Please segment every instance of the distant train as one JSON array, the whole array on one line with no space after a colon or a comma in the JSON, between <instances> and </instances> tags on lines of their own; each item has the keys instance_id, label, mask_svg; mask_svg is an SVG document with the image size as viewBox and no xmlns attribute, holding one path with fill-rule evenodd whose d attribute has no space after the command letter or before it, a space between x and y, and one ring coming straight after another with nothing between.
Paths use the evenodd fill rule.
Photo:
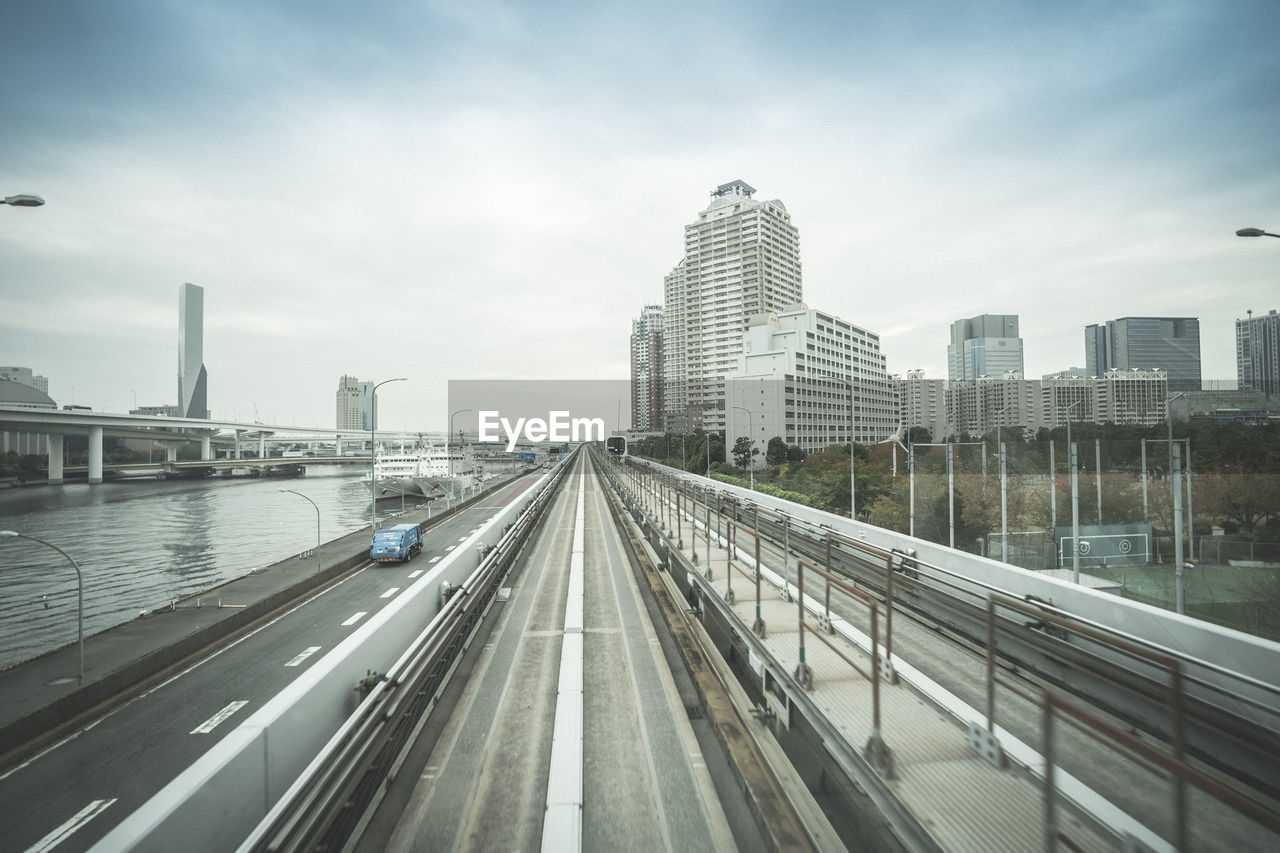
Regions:
<instances>
[{"instance_id":1,"label":"distant train","mask_svg":"<svg viewBox=\"0 0 1280 853\"><path fill-rule=\"evenodd\" d=\"M621 457L627 456L627 441L625 437L621 436L611 436L606 438L606 449L610 454Z\"/></svg>"}]
</instances>

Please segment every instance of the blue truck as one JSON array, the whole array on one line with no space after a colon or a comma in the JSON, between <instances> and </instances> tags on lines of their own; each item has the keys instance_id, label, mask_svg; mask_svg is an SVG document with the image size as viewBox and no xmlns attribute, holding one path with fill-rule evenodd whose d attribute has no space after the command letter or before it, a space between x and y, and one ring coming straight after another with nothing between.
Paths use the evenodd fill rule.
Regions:
<instances>
[{"instance_id":1,"label":"blue truck","mask_svg":"<svg viewBox=\"0 0 1280 853\"><path fill-rule=\"evenodd\" d=\"M375 532L369 558L378 563L395 562L407 562L423 548L421 532L417 524L408 523L393 525Z\"/></svg>"}]
</instances>

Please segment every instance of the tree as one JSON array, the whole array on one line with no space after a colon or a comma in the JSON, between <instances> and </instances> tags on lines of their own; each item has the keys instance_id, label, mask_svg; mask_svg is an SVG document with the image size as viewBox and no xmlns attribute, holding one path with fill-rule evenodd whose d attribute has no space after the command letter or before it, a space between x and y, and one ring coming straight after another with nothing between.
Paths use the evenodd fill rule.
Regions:
<instances>
[{"instance_id":1,"label":"tree","mask_svg":"<svg viewBox=\"0 0 1280 853\"><path fill-rule=\"evenodd\" d=\"M753 457L759 455L759 451L754 446L752 439L746 436L738 436L732 449L732 455L736 466L741 469L746 469L752 463Z\"/></svg>"},{"instance_id":2,"label":"tree","mask_svg":"<svg viewBox=\"0 0 1280 853\"><path fill-rule=\"evenodd\" d=\"M779 436L774 436L769 441L766 450L766 463L771 466L779 466L788 460L788 447L783 439Z\"/></svg>"}]
</instances>

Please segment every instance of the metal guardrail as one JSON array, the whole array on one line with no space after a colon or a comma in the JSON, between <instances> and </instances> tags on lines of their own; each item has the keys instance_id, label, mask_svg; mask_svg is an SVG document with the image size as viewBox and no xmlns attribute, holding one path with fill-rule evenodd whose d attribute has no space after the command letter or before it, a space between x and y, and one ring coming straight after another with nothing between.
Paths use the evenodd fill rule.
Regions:
<instances>
[{"instance_id":1,"label":"metal guardrail","mask_svg":"<svg viewBox=\"0 0 1280 853\"><path fill-rule=\"evenodd\" d=\"M384 674L371 673L358 687L364 696L357 711L309 767L287 797L280 800L240 849L257 851L342 850L364 829L439 697L492 603L525 541L536 528L571 464L567 458L537 497L506 530L465 583L446 592L447 601L401 659Z\"/></svg>"},{"instance_id":2,"label":"metal guardrail","mask_svg":"<svg viewBox=\"0 0 1280 853\"><path fill-rule=\"evenodd\" d=\"M997 586L918 558L913 551L886 549L754 504L741 505L734 493L694 484L640 462L618 471L638 505L674 532L680 560L696 567L698 552L692 540L688 557L684 555L683 527L686 515L698 526L698 493L702 494L708 558L712 536L725 545L732 565L740 532L754 536L758 567L761 518L768 517L780 532L785 567L798 538L808 543L810 561L814 550L823 551L821 575L827 580L827 604L818 626L826 631L830 623L830 591L834 586L871 609L873 664L876 668L879 605L884 605L888 623L895 607L895 575L907 580L915 595L923 591L945 595L959 604L984 613L987 666L987 732L969 732L972 746L999 766L1005 764L996 739L996 685L1009 689L1046 711L1041 737L1050 740L1053 714L1088 723L1094 736L1115 740L1173 775L1178 849L1189 849L1185 784L1194 784L1235 810L1275 832L1276 816L1259 803L1194 768L1186 757L1190 721L1244 747L1274 751L1273 746L1251 739L1250 733L1269 732L1272 742L1280 733L1280 687L1053 607L1049 602L1015 597ZM1008 631L1035 627L1031 640L1039 650L1070 666L1080 665L1082 658L1096 658L1094 673L1139 696L1153 707L1170 707L1170 725L1165 733L1173 755L1141 743L1105 719L1056 693L1037 696L998 675L996 657L1007 652L997 644L997 629ZM833 549L845 560L860 560L872 572L860 572L854 585L832 564ZM826 637L805 623L801 607L799 660L792 678L806 689L804 639L807 632ZM710 598L733 602L731 580L727 578L724 593L712 589ZM882 772L893 763L877 759L869 743L864 756ZM1062 839L1055 829L1046 831L1046 850ZM892 623L885 631L886 659L891 659ZM840 655L854 670L868 676L850 657ZM1160 695L1157 685L1163 671L1168 690ZM758 608L753 634L763 637ZM739 520L744 511L752 516L751 528ZM700 580L710 587L709 563ZM1253 777L1247 784L1262 784L1266 796L1266 780ZM1009 614L1026 616L1029 621L1014 622ZM1022 636L1019 644L1026 649L1029 638ZM1052 799L1050 774L1046 798Z\"/></svg>"}]
</instances>

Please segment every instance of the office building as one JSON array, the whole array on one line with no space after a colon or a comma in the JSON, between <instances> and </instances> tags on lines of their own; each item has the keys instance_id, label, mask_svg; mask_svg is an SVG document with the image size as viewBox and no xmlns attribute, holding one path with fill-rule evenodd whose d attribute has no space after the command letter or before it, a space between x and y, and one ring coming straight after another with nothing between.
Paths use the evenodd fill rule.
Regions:
<instances>
[{"instance_id":1,"label":"office building","mask_svg":"<svg viewBox=\"0 0 1280 853\"><path fill-rule=\"evenodd\" d=\"M207 402L207 374L203 360L203 288L186 282L181 286L179 296L179 341L178 396L179 408L181 417L208 419L209 413Z\"/></svg>"},{"instance_id":2,"label":"office building","mask_svg":"<svg viewBox=\"0 0 1280 853\"><path fill-rule=\"evenodd\" d=\"M1245 320L1236 319L1237 383L1239 389L1258 391L1269 395L1280 391L1280 316L1273 308L1268 314L1254 317L1251 310Z\"/></svg>"},{"instance_id":3,"label":"office building","mask_svg":"<svg viewBox=\"0 0 1280 853\"><path fill-rule=\"evenodd\" d=\"M48 394L48 379L43 376L34 374L30 368L19 366L0 366L0 378L19 383L35 389L46 395Z\"/></svg>"},{"instance_id":4,"label":"office building","mask_svg":"<svg viewBox=\"0 0 1280 853\"><path fill-rule=\"evenodd\" d=\"M661 431L663 427L663 310L661 305L645 305L639 318L633 320L630 342L631 389L631 429L644 432Z\"/></svg>"},{"instance_id":5,"label":"office building","mask_svg":"<svg viewBox=\"0 0 1280 853\"><path fill-rule=\"evenodd\" d=\"M1166 371L1156 369L1110 369L1101 377L1070 377L1045 381L1043 388L1043 426L1054 428L1065 426L1069 418L1072 423L1114 424L1152 426L1165 422L1169 390Z\"/></svg>"},{"instance_id":6,"label":"office building","mask_svg":"<svg viewBox=\"0 0 1280 853\"><path fill-rule=\"evenodd\" d=\"M740 435L750 436L757 451L756 464L761 464L770 438L778 437L809 452L854 441L868 445L897 433L899 420L895 390L886 373L877 335L832 315L800 305L792 310L753 315L743 338L737 366L726 378L726 443L731 449Z\"/></svg>"},{"instance_id":7,"label":"office building","mask_svg":"<svg viewBox=\"0 0 1280 853\"><path fill-rule=\"evenodd\" d=\"M984 376L1002 378L1015 374L1017 378L1023 377L1023 342L1019 335L1019 315L984 315L958 320L951 325L951 341L948 347L948 378L951 382L972 381Z\"/></svg>"},{"instance_id":8,"label":"office building","mask_svg":"<svg viewBox=\"0 0 1280 853\"><path fill-rule=\"evenodd\" d=\"M665 279L664 308L664 357L666 426L670 431L721 430L725 425L725 376L736 368L749 318L757 314L781 311L801 303L802 293L798 232L781 200L757 201L754 188L739 180L718 186L711 194L711 201L694 222L685 227L684 257Z\"/></svg>"},{"instance_id":9,"label":"office building","mask_svg":"<svg viewBox=\"0 0 1280 853\"><path fill-rule=\"evenodd\" d=\"M1161 369L1167 374L1169 389L1174 392L1201 390L1201 362L1199 320L1193 317L1125 317L1087 326L1085 330L1085 366L1090 376L1103 377L1108 370Z\"/></svg>"},{"instance_id":10,"label":"office building","mask_svg":"<svg viewBox=\"0 0 1280 853\"><path fill-rule=\"evenodd\" d=\"M346 430L370 430L374 428L376 412L373 391L374 383L362 381L350 376L342 376L336 395L336 428Z\"/></svg>"}]
</instances>

